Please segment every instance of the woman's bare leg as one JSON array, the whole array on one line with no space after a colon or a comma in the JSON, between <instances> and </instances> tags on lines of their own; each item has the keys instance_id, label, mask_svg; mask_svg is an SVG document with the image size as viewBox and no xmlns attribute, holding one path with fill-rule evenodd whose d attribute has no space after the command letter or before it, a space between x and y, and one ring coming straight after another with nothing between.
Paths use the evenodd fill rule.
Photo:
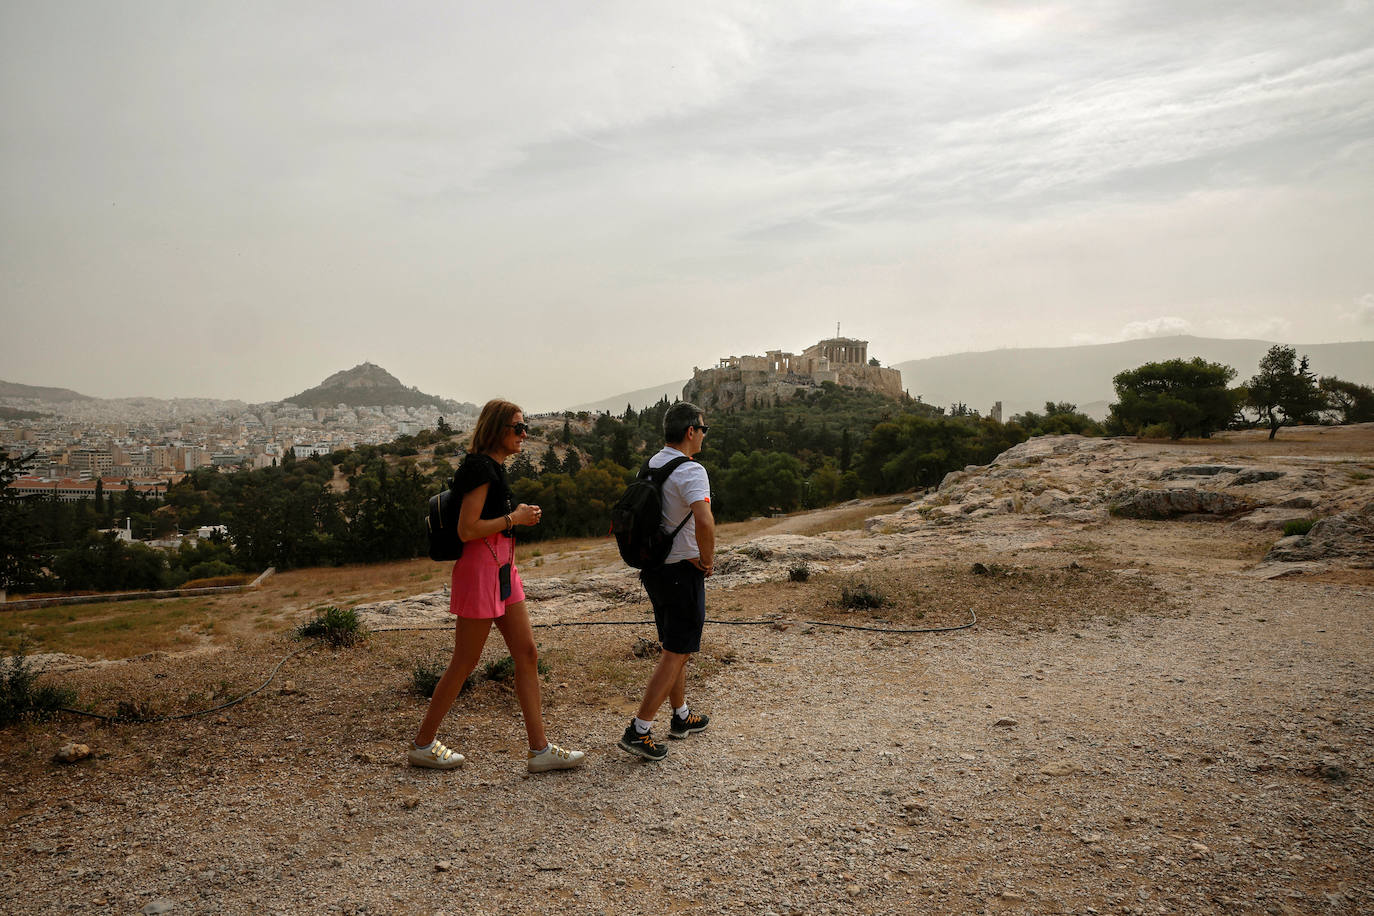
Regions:
<instances>
[{"instance_id":1,"label":"woman's bare leg","mask_svg":"<svg viewBox=\"0 0 1374 916\"><path fill-rule=\"evenodd\" d=\"M435 739L439 726L453 704L463 684L475 668L479 660L492 623L492 619L477 619L456 617L454 652L448 665L436 686L426 713L415 740L417 746L427 746Z\"/></svg>"},{"instance_id":2,"label":"woman's bare leg","mask_svg":"<svg viewBox=\"0 0 1374 916\"><path fill-rule=\"evenodd\" d=\"M542 718L541 691L537 667L538 655L525 602L521 601L507 606L505 616L496 619L496 625L502 634L514 663L515 673L515 689L524 720L529 744L531 750L542 750L547 744Z\"/></svg>"}]
</instances>

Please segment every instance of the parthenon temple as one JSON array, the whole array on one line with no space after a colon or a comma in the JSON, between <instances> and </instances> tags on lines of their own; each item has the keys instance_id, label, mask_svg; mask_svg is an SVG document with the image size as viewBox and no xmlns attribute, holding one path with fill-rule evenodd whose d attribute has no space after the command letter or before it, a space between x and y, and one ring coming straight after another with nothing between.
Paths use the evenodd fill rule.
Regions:
<instances>
[{"instance_id":1,"label":"parthenon temple","mask_svg":"<svg viewBox=\"0 0 1374 916\"><path fill-rule=\"evenodd\" d=\"M763 355L721 357L715 366L707 369L695 368L693 378L684 389L683 398L704 407L733 409L791 395L800 388L815 387L825 382L871 390L893 397L902 397L900 371L869 364L868 341L839 336L819 341L798 354L780 350L769 350Z\"/></svg>"}]
</instances>

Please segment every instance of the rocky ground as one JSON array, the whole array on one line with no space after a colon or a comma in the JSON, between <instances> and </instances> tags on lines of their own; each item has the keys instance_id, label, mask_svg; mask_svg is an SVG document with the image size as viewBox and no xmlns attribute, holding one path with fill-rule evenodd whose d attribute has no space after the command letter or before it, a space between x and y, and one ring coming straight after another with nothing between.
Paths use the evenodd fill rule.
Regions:
<instances>
[{"instance_id":1,"label":"rocky ground","mask_svg":"<svg viewBox=\"0 0 1374 916\"><path fill-rule=\"evenodd\" d=\"M614 746L654 660L641 656L647 608L608 550L571 568L552 555L525 567L533 614L541 627L547 722L555 740L589 751L584 770L530 777L523 770L523 732L509 687L488 681L463 694L441 735L470 759L450 774L406 769L400 755L425 706L410 684L415 666L444 659L450 642L440 593L361 608L374 634L354 649L310 648L286 660L265 691L211 715L139 726L69 718L4 731L5 832L0 842L0 909L6 912L345 913L1231 913L1357 913L1374 911L1371 792L1374 430L1360 428L1173 444L1067 438L1034 440L913 500L866 508L867 527L825 530L849 509L764 523L724 547L708 599L713 620L689 681L690 700L714 721L655 765L627 757ZM169 691L213 705L263 681L299 643L269 634L215 654L166 655L58 673L92 699L150 706ZM882 595L878 609L839 607L843 592ZM69 765L52 758L69 741L87 745L92 755ZM1284 540L1281 526L1292 519L1320 519L1308 534Z\"/></svg>"}]
</instances>

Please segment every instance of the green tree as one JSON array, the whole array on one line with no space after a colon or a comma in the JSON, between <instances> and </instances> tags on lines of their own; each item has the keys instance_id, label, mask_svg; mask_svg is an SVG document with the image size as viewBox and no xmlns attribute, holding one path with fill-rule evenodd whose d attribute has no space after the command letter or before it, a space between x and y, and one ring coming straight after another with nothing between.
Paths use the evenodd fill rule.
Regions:
<instances>
[{"instance_id":1,"label":"green tree","mask_svg":"<svg viewBox=\"0 0 1374 916\"><path fill-rule=\"evenodd\" d=\"M1077 405L1067 402L1046 402L1044 414L1038 414L1032 411L1013 416L1009 422L1019 425L1029 437L1048 435L1059 435L1074 434L1088 436L1103 436L1103 429L1101 425L1085 414L1078 412Z\"/></svg>"},{"instance_id":2,"label":"green tree","mask_svg":"<svg viewBox=\"0 0 1374 916\"><path fill-rule=\"evenodd\" d=\"M1260 361L1258 373L1250 379L1247 385L1248 406L1256 410L1269 426L1269 439L1274 439L1280 426L1314 422L1324 400L1315 377L1308 367L1308 359L1305 355L1299 359L1294 348L1275 344Z\"/></svg>"},{"instance_id":3,"label":"green tree","mask_svg":"<svg viewBox=\"0 0 1374 916\"><path fill-rule=\"evenodd\" d=\"M1213 431L1224 428L1231 419L1235 402L1227 386L1236 373L1231 367L1197 358L1189 360L1177 359L1145 364L1135 369L1119 373L1113 380L1118 402L1111 405L1108 431L1139 435L1151 427L1162 427L1170 438L1177 439L1187 436L1209 437Z\"/></svg>"},{"instance_id":4,"label":"green tree","mask_svg":"<svg viewBox=\"0 0 1374 916\"><path fill-rule=\"evenodd\" d=\"M155 589L165 584L168 569L164 552L140 543L126 543L114 535L91 532L83 545L57 553L52 564L53 572L68 590L117 591Z\"/></svg>"},{"instance_id":5,"label":"green tree","mask_svg":"<svg viewBox=\"0 0 1374 916\"><path fill-rule=\"evenodd\" d=\"M799 460L789 454L756 450L749 453L738 452L731 456L727 469L716 485L718 497L713 499L713 507L719 505L727 518L741 518L754 515L793 511L800 506L804 476L804 470Z\"/></svg>"},{"instance_id":6,"label":"green tree","mask_svg":"<svg viewBox=\"0 0 1374 916\"><path fill-rule=\"evenodd\" d=\"M629 431L625 425L619 424L614 429L608 455L613 462L622 467L629 468L636 464L630 442Z\"/></svg>"},{"instance_id":7,"label":"green tree","mask_svg":"<svg viewBox=\"0 0 1374 916\"><path fill-rule=\"evenodd\" d=\"M32 586L39 580L45 558L34 549L39 540L39 526L27 502L10 489L10 484L27 471L36 453L16 458L0 453L0 588L17 590Z\"/></svg>"},{"instance_id":8,"label":"green tree","mask_svg":"<svg viewBox=\"0 0 1374 916\"><path fill-rule=\"evenodd\" d=\"M537 472L528 455L523 452L515 456L507 470L508 475L512 481L516 480L537 477Z\"/></svg>"},{"instance_id":9,"label":"green tree","mask_svg":"<svg viewBox=\"0 0 1374 916\"><path fill-rule=\"evenodd\" d=\"M542 459L540 469L540 474L546 474L559 473L562 469L562 462L558 457L551 445L545 452Z\"/></svg>"},{"instance_id":10,"label":"green tree","mask_svg":"<svg viewBox=\"0 0 1374 916\"><path fill-rule=\"evenodd\" d=\"M937 485L946 472L969 463L974 450L970 446L977 433L973 425L941 418L930 418L907 415L877 425L865 442L856 469L865 489L872 492L890 492Z\"/></svg>"},{"instance_id":11,"label":"green tree","mask_svg":"<svg viewBox=\"0 0 1374 916\"><path fill-rule=\"evenodd\" d=\"M571 476L575 476L581 471L582 465L580 456L576 448L569 447L567 451L561 468L562 472Z\"/></svg>"},{"instance_id":12,"label":"green tree","mask_svg":"<svg viewBox=\"0 0 1374 916\"><path fill-rule=\"evenodd\" d=\"M1322 377L1318 383L1325 400L1323 411L1331 422L1342 424L1374 422L1374 390L1367 386L1342 380L1336 377Z\"/></svg>"}]
</instances>

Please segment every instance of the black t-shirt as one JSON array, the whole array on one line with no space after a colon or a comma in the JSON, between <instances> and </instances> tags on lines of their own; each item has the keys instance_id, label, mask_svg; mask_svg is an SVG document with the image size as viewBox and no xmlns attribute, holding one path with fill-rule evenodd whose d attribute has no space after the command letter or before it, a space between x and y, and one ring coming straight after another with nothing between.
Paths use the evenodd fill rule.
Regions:
<instances>
[{"instance_id":1,"label":"black t-shirt","mask_svg":"<svg viewBox=\"0 0 1374 916\"><path fill-rule=\"evenodd\" d=\"M484 519L501 518L512 511L515 505L508 478L503 466L487 455L470 453L464 459L454 476L450 489L461 496L485 484L489 486L479 518ZM509 537L511 532L502 532Z\"/></svg>"}]
</instances>

